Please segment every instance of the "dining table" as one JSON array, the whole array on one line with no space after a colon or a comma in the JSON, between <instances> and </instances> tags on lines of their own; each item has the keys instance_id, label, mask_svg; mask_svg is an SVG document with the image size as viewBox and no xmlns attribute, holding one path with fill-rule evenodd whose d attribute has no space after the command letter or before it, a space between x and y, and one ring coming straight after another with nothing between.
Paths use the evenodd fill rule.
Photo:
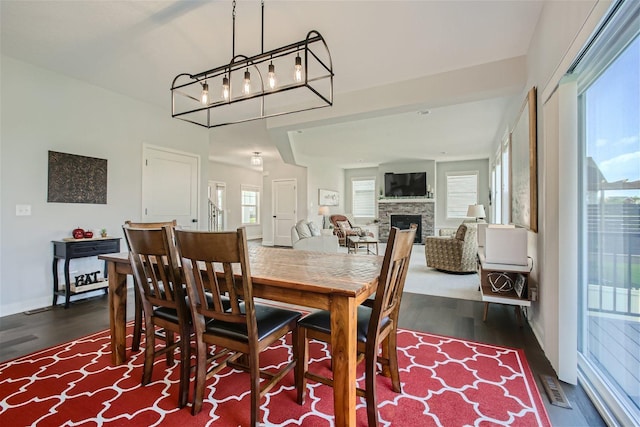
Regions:
<instances>
[{"instance_id":1,"label":"dining table","mask_svg":"<svg viewBox=\"0 0 640 427\"><path fill-rule=\"evenodd\" d=\"M331 314L331 352L332 358L335 426L356 426L357 307L375 292L382 263L382 257L339 253L323 253L257 245L249 245L248 249L254 297L311 308L329 310ZM127 278L132 272L127 252L102 255L98 256L107 263L112 364L117 365L125 363L127 359L126 336Z\"/></svg>"}]
</instances>

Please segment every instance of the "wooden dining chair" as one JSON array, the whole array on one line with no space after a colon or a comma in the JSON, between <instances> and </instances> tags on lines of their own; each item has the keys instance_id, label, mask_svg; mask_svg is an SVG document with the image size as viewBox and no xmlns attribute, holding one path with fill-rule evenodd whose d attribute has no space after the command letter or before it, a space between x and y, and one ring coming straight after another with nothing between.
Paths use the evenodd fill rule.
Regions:
<instances>
[{"instance_id":1,"label":"wooden dining chair","mask_svg":"<svg viewBox=\"0 0 640 427\"><path fill-rule=\"evenodd\" d=\"M145 354L142 384L147 385L151 380L153 365L156 357L165 353L167 365L174 364L174 351L179 347L180 355L179 407L184 407L188 399L190 370L190 344L192 332L191 321L184 294L182 276L173 239L173 229L170 225L159 228L132 228L124 226L123 230L130 251L129 256L144 315L145 327ZM163 328L166 344L160 349L155 349L156 328ZM174 334L179 335L179 341L175 340Z\"/></svg>"},{"instance_id":2,"label":"wooden dining chair","mask_svg":"<svg viewBox=\"0 0 640 427\"><path fill-rule=\"evenodd\" d=\"M369 426L378 426L376 390L376 367L379 362L383 367L383 375L391 377L392 389L397 393L401 392L397 355L397 332L399 309L417 227L413 224L410 229L401 231L393 226L389 236L374 299L371 304L358 306L357 315L357 349L359 356L364 356L365 364L365 389L357 388L357 395L365 397L367 402L367 414ZM329 343L331 342L331 316L329 311L321 310L305 316L298 323L298 331L296 379L297 399L299 404L303 405L306 392L306 379L333 386L333 379L308 371L308 340L313 339Z\"/></svg>"},{"instance_id":3,"label":"wooden dining chair","mask_svg":"<svg viewBox=\"0 0 640 427\"><path fill-rule=\"evenodd\" d=\"M251 405L251 425L256 427L259 417L259 402L264 395L296 365L294 357L279 373L260 371L259 354L289 332L293 332L293 344L295 357L296 323L301 316L299 312L268 306L254 304L251 276L245 228L230 232L175 231L176 242L181 259L193 321L196 346L196 376L192 414L197 415L202 407L206 380L228 365L246 370L250 373ZM208 345L216 346L216 350L222 349L213 362L212 368L207 371ZM227 310L221 297L223 291L227 294L231 307ZM243 354L247 360L238 367L236 362ZM260 377L267 379L261 388Z\"/></svg>"},{"instance_id":4,"label":"wooden dining chair","mask_svg":"<svg viewBox=\"0 0 640 427\"><path fill-rule=\"evenodd\" d=\"M140 346L141 338L143 332L142 323L143 318L142 307L139 294L136 287L134 290L134 326L132 342L132 351L137 352ZM174 229L177 225L177 221L175 219L171 221L161 222L134 222L130 220L125 220L125 226L132 228L161 228L165 226L170 226Z\"/></svg>"}]
</instances>

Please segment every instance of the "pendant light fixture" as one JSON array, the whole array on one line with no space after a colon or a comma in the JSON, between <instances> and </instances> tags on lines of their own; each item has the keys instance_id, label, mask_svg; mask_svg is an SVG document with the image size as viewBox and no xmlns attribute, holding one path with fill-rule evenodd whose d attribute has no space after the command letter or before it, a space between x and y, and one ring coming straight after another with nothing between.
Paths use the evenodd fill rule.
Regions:
<instances>
[{"instance_id":1,"label":"pendant light fixture","mask_svg":"<svg viewBox=\"0 0 640 427\"><path fill-rule=\"evenodd\" d=\"M176 76L171 84L172 104L172 117L183 120L209 128L331 106L333 102L333 80L334 76L331 56L326 42L318 31L312 30L308 32L305 39L264 52L264 0L261 1L262 15L261 53L251 56L236 54L235 50L236 28L236 0L232 4L232 41L231 60L217 67L194 74L183 73ZM212 82L222 88L219 96L211 96L208 84ZM276 70L290 70L293 65L293 73L282 72L277 76Z\"/></svg>"},{"instance_id":2,"label":"pendant light fixture","mask_svg":"<svg viewBox=\"0 0 640 427\"><path fill-rule=\"evenodd\" d=\"M263 162L263 160L261 156L259 155L262 153L258 152L254 152L253 156L251 158L251 166L258 167L262 166Z\"/></svg>"}]
</instances>

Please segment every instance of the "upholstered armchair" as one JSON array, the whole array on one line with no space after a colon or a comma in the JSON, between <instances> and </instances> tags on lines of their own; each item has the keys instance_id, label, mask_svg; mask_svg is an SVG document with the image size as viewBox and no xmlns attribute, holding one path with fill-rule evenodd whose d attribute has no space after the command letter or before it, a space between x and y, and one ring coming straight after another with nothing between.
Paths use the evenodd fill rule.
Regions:
<instances>
[{"instance_id":1,"label":"upholstered armchair","mask_svg":"<svg viewBox=\"0 0 640 427\"><path fill-rule=\"evenodd\" d=\"M427 266L440 270L458 273L477 272L477 224L473 223L463 223L458 228L455 234L448 236L431 236L426 238L425 243L425 254Z\"/></svg>"},{"instance_id":2,"label":"upholstered armchair","mask_svg":"<svg viewBox=\"0 0 640 427\"><path fill-rule=\"evenodd\" d=\"M346 238L349 236L359 236L363 232L361 228L353 225L349 219L345 215L339 214L335 214L330 216L330 221L334 228L334 235L338 236L340 246L346 246ZM373 236L373 233L367 233L367 235Z\"/></svg>"}]
</instances>

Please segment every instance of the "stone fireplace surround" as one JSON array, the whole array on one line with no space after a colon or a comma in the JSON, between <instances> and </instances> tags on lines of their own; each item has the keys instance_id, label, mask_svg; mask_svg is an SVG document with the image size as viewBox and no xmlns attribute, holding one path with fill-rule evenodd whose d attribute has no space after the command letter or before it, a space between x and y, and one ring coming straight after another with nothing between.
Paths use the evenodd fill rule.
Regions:
<instances>
[{"instance_id":1,"label":"stone fireplace surround","mask_svg":"<svg viewBox=\"0 0 640 427\"><path fill-rule=\"evenodd\" d=\"M434 228L435 220L434 215L435 199L431 198L389 198L378 200L379 232L379 241L386 242L388 238L390 229L390 215L421 215L422 219L422 230L420 242L424 243L426 236L434 236Z\"/></svg>"}]
</instances>

